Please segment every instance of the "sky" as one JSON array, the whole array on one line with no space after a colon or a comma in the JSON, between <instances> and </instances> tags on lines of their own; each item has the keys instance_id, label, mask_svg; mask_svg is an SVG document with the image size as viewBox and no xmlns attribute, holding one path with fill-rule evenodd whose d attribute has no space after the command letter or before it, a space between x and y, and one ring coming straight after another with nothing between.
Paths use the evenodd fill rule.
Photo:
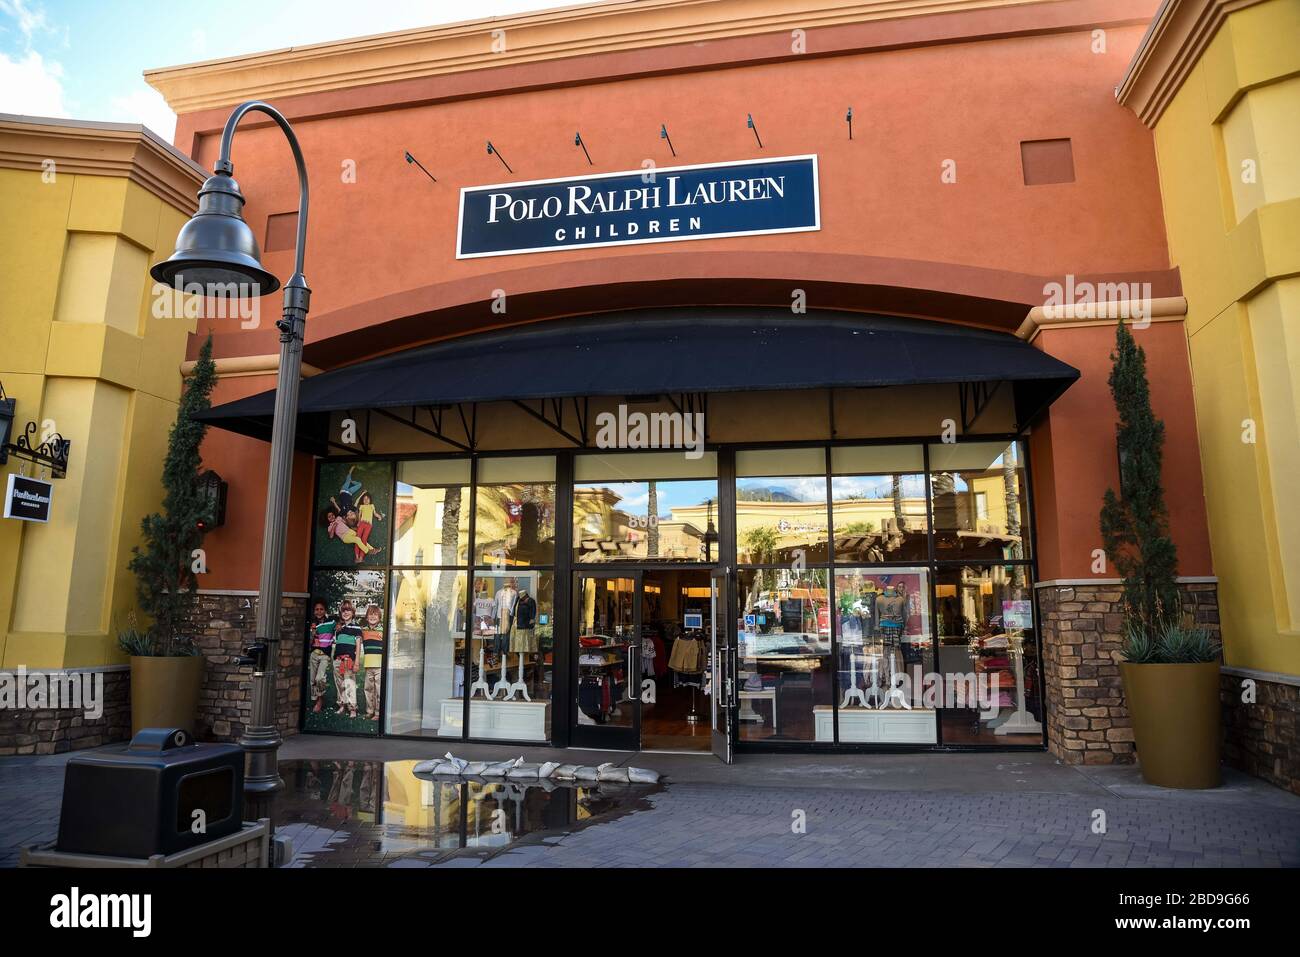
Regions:
<instances>
[{"instance_id":1,"label":"sky","mask_svg":"<svg viewBox=\"0 0 1300 957\"><path fill-rule=\"evenodd\" d=\"M163 100L141 77L145 69L430 25L567 5L566 0L473 0L469 4L436 0L227 0L203 3L192 0L0 0L0 113L144 124L170 142L176 119ZM238 32L232 35L230 24L238 24Z\"/></svg>"}]
</instances>

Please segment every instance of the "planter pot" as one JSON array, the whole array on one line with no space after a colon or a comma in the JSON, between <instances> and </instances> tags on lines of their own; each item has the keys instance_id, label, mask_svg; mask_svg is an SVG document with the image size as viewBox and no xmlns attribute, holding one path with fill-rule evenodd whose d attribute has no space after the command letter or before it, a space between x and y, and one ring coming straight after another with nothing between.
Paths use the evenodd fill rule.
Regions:
<instances>
[{"instance_id":1,"label":"planter pot","mask_svg":"<svg viewBox=\"0 0 1300 957\"><path fill-rule=\"evenodd\" d=\"M1147 783L1168 788L1201 789L1217 787L1221 782L1219 762L1220 744L1219 662L1187 664L1135 664L1121 661L1120 666L1142 774Z\"/></svg>"},{"instance_id":2,"label":"planter pot","mask_svg":"<svg viewBox=\"0 0 1300 957\"><path fill-rule=\"evenodd\" d=\"M193 735L202 683L205 659L201 656L179 657L143 657L131 656L130 661L130 691L132 726L132 736L147 727L181 728Z\"/></svg>"}]
</instances>

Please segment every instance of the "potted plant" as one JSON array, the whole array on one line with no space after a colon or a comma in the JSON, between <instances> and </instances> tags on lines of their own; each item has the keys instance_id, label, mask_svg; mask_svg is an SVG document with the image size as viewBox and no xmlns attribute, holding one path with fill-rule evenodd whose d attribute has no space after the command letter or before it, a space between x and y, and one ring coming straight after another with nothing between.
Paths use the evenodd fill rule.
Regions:
<instances>
[{"instance_id":1,"label":"potted plant","mask_svg":"<svg viewBox=\"0 0 1300 957\"><path fill-rule=\"evenodd\" d=\"M135 627L133 615L118 636L119 646L130 658L132 734L146 727L178 727L193 733L203 676L204 660L187 628L197 595L195 550L201 546L211 507L209 498L199 486L200 448L207 427L194 417L210 407L210 396L216 377L210 334L202 347L192 376L183 390L162 470L164 497L161 510L142 519L142 544L134 547L129 567L136 577L138 605L153 623L143 631Z\"/></svg>"},{"instance_id":2,"label":"potted plant","mask_svg":"<svg viewBox=\"0 0 1300 957\"><path fill-rule=\"evenodd\" d=\"M1155 635L1134 624L1126 631L1120 665L1144 779L1149 783L1165 787L1199 789L1216 787L1220 782L1219 755L1219 643L1207 631L1178 622L1165 622Z\"/></svg>"},{"instance_id":3,"label":"potted plant","mask_svg":"<svg viewBox=\"0 0 1300 957\"><path fill-rule=\"evenodd\" d=\"M1161 475L1165 425L1152 413L1144 354L1121 319L1109 382L1118 413L1117 440L1120 474L1120 494L1106 490L1100 523L1105 552L1123 577L1124 634L1120 668L1143 778L1150 784L1174 788L1210 788L1219 785L1219 642L1207 632L1184 621L1177 581L1177 553L1169 529Z\"/></svg>"}]
</instances>

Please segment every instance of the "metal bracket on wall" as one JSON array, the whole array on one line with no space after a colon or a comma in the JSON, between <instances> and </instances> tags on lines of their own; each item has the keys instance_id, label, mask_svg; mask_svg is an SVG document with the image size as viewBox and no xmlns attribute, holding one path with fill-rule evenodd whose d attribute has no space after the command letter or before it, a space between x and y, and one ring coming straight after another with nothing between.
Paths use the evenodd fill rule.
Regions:
<instances>
[{"instance_id":1,"label":"metal bracket on wall","mask_svg":"<svg viewBox=\"0 0 1300 957\"><path fill-rule=\"evenodd\" d=\"M539 399L535 408L524 400L514 400L515 405L578 447L583 448L588 446L589 406L589 398L570 398L573 408L573 415L576 420L578 435L573 434L565 428L565 399Z\"/></svg>"},{"instance_id":2,"label":"metal bracket on wall","mask_svg":"<svg viewBox=\"0 0 1300 957\"><path fill-rule=\"evenodd\" d=\"M10 455L49 469L53 479L65 479L71 442L57 433L51 433L46 440L33 445L37 426L35 422L28 422L22 435L18 436L16 442L0 446L0 464L4 464Z\"/></svg>"},{"instance_id":3,"label":"metal bracket on wall","mask_svg":"<svg viewBox=\"0 0 1300 957\"><path fill-rule=\"evenodd\" d=\"M960 410L963 434L969 432L982 413L986 410L999 389L1003 384L1003 379L993 383L985 382L958 383Z\"/></svg>"}]
</instances>

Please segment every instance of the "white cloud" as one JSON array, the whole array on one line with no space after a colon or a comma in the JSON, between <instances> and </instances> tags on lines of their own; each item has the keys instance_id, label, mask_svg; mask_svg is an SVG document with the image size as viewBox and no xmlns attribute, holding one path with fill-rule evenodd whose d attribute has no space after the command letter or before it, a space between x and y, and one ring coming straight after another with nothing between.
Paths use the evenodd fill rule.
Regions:
<instances>
[{"instance_id":1,"label":"white cloud","mask_svg":"<svg viewBox=\"0 0 1300 957\"><path fill-rule=\"evenodd\" d=\"M4 14L13 19L21 32L27 45L31 44L35 34L49 29L43 9L30 7L26 0L0 0L0 13Z\"/></svg>"},{"instance_id":2,"label":"white cloud","mask_svg":"<svg viewBox=\"0 0 1300 957\"><path fill-rule=\"evenodd\" d=\"M159 93L151 88L141 88L123 96L114 97L110 104L111 116L104 118L112 122L142 123L152 131L168 142L172 141L175 132L176 116Z\"/></svg>"},{"instance_id":3,"label":"white cloud","mask_svg":"<svg viewBox=\"0 0 1300 957\"><path fill-rule=\"evenodd\" d=\"M35 50L29 50L16 60L0 52L0 112L37 116L64 117L69 116L64 97L62 68L55 62L47 62Z\"/></svg>"}]
</instances>

